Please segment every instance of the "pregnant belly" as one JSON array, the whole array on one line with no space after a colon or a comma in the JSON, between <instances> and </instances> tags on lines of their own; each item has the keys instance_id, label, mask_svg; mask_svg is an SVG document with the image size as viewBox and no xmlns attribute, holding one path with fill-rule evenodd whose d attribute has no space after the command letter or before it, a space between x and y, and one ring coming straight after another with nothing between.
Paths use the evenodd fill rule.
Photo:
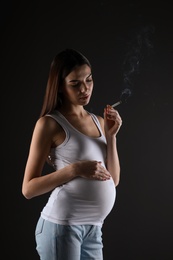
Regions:
<instances>
[{"instance_id":1,"label":"pregnant belly","mask_svg":"<svg viewBox=\"0 0 173 260\"><path fill-rule=\"evenodd\" d=\"M112 179L105 181L88 180L83 178L78 178L74 179L61 187L57 188L53 193L51 197L53 214L57 216L61 220L69 220L71 219L75 221L79 223L82 217L82 221L95 222L102 222L110 212L114 204L116 196L116 191L114 183Z\"/></svg>"}]
</instances>

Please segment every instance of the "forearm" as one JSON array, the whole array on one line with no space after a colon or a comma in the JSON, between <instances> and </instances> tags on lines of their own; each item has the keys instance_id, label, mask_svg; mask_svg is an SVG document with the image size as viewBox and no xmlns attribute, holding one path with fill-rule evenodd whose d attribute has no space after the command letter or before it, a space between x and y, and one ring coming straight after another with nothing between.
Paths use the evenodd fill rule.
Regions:
<instances>
[{"instance_id":1,"label":"forearm","mask_svg":"<svg viewBox=\"0 0 173 260\"><path fill-rule=\"evenodd\" d=\"M23 195L28 199L47 193L51 191L58 186L70 181L71 180L76 177L75 172L75 164L73 165L74 164L67 166L62 169L58 170L43 176L35 177L28 181L24 181L23 185L22 190Z\"/></svg>"},{"instance_id":2,"label":"forearm","mask_svg":"<svg viewBox=\"0 0 173 260\"><path fill-rule=\"evenodd\" d=\"M107 138L107 168L111 175L114 181L116 187L118 185L120 178L120 165L118 153L117 148L117 141L115 136L114 136Z\"/></svg>"}]
</instances>

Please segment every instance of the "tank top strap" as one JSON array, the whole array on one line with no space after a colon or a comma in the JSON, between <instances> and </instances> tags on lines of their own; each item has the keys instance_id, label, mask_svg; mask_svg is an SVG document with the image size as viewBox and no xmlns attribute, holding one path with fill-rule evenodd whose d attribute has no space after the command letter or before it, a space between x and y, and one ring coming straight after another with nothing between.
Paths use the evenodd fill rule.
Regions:
<instances>
[{"instance_id":1,"label":"tank top strap","mask_svg":"<svg viewBox=\"0 0 173 260\"><path fill-rule=\"evenodd\" d=\"M99 121L96 115L90 112L88 112L91 116L98 128L101 134L103 135L103 132Z\"/></svg>"}]
</instances>

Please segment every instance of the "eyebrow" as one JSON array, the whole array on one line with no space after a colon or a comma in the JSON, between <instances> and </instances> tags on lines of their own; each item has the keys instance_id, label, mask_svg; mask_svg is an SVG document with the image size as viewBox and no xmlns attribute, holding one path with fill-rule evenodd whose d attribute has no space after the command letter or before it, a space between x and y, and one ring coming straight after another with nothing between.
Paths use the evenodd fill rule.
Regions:
<instances>
[{"instance_id":1,"label":"eyebrow","mask_svg":"<svg viewBox=\"0 0 173 260\"><path fill-rule=\"evenodd\" d=\"M92 76L92 74L91 72L87 78L90 78L88 77Z\"/></svg>"},{"instance_id":2,"label":"eyebrow","mask_svg":"<svg viewBox=\"0 0 173 260\"><path fill-rule=\"evenodd\" d=\"M75 79L73 80L68 81L70 82L75 82L79 80ZM88 78L92 76L92 73L91 73L86 77Z\"/></svg>"}]
</instances>

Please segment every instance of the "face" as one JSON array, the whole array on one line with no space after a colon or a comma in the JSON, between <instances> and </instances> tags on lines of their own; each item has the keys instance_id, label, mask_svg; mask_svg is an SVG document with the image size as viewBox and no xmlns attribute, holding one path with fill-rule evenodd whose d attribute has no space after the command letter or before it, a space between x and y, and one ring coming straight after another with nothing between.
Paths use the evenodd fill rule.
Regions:
<instances>
[{"instance_id":1,"label":"face","mask_svg":"<svg viewBox=\"0 0 173 260\"><path fill-rule=\"evenodd\" d=\"M76 68L69 74L67 76L64 81L63 88L62 86L62 91L64 99L64 102L69 104L70 103L74 105L81 105L83 106L88 104L92 93L93 87L93 81L91 72L91 68L87 65L86 64Z\"/></svg>"}]
</instances>

